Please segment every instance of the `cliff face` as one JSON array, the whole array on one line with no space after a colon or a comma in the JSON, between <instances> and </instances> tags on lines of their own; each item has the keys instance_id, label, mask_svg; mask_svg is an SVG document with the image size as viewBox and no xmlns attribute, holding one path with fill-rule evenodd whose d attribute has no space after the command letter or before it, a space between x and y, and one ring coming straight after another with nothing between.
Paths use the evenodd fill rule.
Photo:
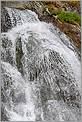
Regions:
<instances>
[{"instance_id":1,"label":"cliff face","mask_svg":"<svg viewBox=\"0 0 82 122\"><path fill-rule=\"evenodd\" d=\"M14 2L15 1L11 2L2 2L2 6L5 6L3 5L10 7L16 8L22 10L27 9L35 11L38 15L40 20L45 22L50 23L50 22L54 24L52 25L55 25L68 36L73 40L69 40L72 41L73 41L75 45L78 49L80 52L81 46L81 35L80 28L81 22L80 18L81 14L80 16L81 10L80 5L80 1L60 1L48 2L44 2L40 1L36 2L32 1L28 2L18 2L20 1Z\"/></svg>"}]
</instances>

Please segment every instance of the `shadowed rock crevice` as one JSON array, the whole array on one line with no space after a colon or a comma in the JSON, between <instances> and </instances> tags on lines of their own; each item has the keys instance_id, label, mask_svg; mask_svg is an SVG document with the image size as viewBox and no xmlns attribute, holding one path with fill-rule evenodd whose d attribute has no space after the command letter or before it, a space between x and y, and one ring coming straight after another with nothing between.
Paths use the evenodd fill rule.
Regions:
<instances>
[{"instance_id":1,"label":"shadowed rock crevice","mask_svg":"<svg viewBox=\"0 0 82 122\"><path fill-rule=\"evenodd\" d=\"M21 71L22 74L23 76L23 70L22 59L23 55L22 46L21 38L19 38L16 43L16 59L17 67L20 73Z\"/></svg>"}]
</instances>

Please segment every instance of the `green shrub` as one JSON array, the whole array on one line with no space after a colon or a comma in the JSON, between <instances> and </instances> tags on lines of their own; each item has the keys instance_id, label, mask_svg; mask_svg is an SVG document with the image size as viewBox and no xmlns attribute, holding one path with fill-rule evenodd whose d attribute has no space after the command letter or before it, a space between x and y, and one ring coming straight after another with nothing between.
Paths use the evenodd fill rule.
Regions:
<instances>
[{"instance_id":1,"label":"green shrub","mask_svg":"<svg viewBox=\"0 0 82 122\"><path fill-rule=\"evenodd\" d=\"M76 23L80 24L81 23L81 19L80 15L76 14L78 13L73 12L61 11L58 15L58 19L63 22L65 22L72 23L72 24Z\"/></svg>"}]
</instances>

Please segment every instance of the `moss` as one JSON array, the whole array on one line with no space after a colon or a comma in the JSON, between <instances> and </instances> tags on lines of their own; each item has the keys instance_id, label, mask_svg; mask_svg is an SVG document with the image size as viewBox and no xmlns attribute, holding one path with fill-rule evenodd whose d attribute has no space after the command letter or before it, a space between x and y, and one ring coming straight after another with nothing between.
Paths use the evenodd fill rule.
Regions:
<instances>
[{"instance_id":1,"label":"moss","mask_svg":"<svg viewBox=\"0 0 82 122\"><path fill-rule=\"evenodd\" d=\"M77 13L73 12L61 11L58 15L58 19L63 22L67 22L73 24L78 23L80 25L81 22L81 18Z\"/></svg>"}]
</instances>

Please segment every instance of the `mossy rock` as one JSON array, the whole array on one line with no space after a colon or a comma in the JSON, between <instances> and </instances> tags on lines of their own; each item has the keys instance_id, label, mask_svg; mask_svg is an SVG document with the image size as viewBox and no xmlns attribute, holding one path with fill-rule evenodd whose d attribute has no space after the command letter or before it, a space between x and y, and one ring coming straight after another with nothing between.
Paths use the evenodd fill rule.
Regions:
<instances>
[{"instance_id":1,"label":"mossy rock","mask_svg":"<svg viewBox=\"0 0 82 122\"><path fill-rule=\"evenodd\" d=\"M52 15L57 15L59 12L60 14L61 8L58 8L56 7L52 4L50 4L46 5L46 6L51 14Z\"/></svg>"}]
</instances>

